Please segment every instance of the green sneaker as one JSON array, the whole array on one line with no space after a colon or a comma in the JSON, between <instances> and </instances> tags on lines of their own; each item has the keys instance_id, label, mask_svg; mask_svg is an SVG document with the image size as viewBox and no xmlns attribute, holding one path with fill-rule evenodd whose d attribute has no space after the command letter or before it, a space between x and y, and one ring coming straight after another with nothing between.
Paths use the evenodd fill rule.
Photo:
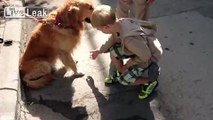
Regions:
<instances>
[{"instance_id":1,"label":"green sneaker","mask_svg":"<svg viewBox=\"0 0 213 120\"><path fill-rule=\"evenodd\" d=\"M142 85L142 89L138 96L140 98L138 99L143 99L147 98L158 85L158 81L156 79L155 81L148 83Z\"/></svg>"},{"instance_id":2,"label":"green sneaker","mask_svg":"<svg viewBox=\"0 0 213 120\"><path fill-rule=\"evenodd\" d=\"M106 80L104 80L106 84L110 84L118 82L118 80L117 80L120 76L120 72L116 71L115 70L114 74L109 76L104 79Z\"/></svg>"}]
</instances>

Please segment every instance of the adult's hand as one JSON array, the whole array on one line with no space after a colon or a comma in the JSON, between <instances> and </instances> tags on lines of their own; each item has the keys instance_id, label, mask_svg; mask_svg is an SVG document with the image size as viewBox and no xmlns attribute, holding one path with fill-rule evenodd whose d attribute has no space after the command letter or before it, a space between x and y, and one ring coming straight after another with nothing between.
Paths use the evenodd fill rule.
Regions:
<instances>
[{"instance_id":1,"label":"adult's hand","mask_svg":"<svg viewBox=\"0 0 213 120\"><path fill-rule=\"evenodd\" d=\"M152 4L154 1L155 0L146 0L146 2L148 6Z\"/></svg>"}]
</instances>

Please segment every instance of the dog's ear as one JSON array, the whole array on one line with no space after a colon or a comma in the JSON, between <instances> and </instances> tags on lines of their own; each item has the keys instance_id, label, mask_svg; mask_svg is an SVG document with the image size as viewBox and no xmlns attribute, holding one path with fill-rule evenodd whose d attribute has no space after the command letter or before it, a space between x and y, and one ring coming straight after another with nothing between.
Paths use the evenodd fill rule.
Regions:
<instances>
[{"instance_id":1,"label":"dog's ear","mask_svg":"<svg viewBox=\"0 0 213 120\"><path fill-rule=\"evenodd\" d=\"M68 11L71 13L75 13L79 12L79 7L75 6L71 6Z\"/></svg>"},{"instance_id":2,"label":"dog's ear","mask_svg":"<svg viewBox=\"0 0 213 120\"><path fill-rule=\"evenodd\" d=\"M75 6L71 6L68 11L70 13L68 13L70 20L72 23L73 24L77 23L79 20L79 8Z\"/></svg>"}]
</instances>

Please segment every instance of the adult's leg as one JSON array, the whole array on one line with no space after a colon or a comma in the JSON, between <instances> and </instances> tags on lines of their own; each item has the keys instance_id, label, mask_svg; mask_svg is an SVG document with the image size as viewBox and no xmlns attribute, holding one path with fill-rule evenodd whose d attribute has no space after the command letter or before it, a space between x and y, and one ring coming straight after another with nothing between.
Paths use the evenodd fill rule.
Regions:
<instances>
[{"instance_id":1,"label":"adult's leg","mask_svg":"<svg viewBox=\"0 0 213 120\"><path fill-rule=\"evenodd\" d=\"M147 20L148 18L148 13L147 15L148 10L148 6L147 5L146 0L133 0L135 8L134 6L135 19L136 18L137 18L141 20Z\"/></svg>"},{"instance_id":2,"label":"adult's leg","mask_svg":"<svg viewBox=\"0 0 213 120\"><path fill-rule=\"evenodd\" d=\"M117 4L116 13L117 18L124 18L122 17L126 18L129 17L129 13L130 7L132 3L132 0L117 0Z\"/></svg>"}]
</instances>

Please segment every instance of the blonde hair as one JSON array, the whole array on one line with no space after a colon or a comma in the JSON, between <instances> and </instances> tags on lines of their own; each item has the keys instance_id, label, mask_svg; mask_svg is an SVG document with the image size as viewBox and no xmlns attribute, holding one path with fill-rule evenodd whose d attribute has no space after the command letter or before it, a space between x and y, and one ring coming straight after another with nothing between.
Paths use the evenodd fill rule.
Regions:
<instances>
[{"instance_id":1,"label":"blonde hair","mask_svg":"<svg viewBox=\"0 0 213 120\"><path fill-rule=\"evenodd\" d=\"M109 24L114 24L116 20L115 12L112 9L109 5L100 5L96 7L93 12L91 18L91 22L92 26L96 28L96 27L100 27L105 26Z\"/></svg>"}]
</instances>

